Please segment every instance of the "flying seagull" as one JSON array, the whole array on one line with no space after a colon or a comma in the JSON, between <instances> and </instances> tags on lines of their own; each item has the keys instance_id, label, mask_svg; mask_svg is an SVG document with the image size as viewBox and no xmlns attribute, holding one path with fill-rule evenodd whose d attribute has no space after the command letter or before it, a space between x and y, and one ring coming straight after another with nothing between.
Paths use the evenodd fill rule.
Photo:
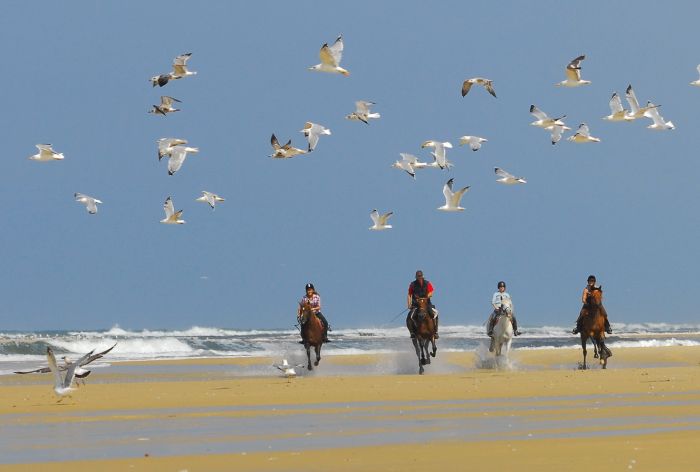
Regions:
<instances>
[{"instance_id":1,"label":"flying seagull","mask_svg":"<svg viewBox=\"0 0 700 472\"><path fill-rule=\"evenodd\" d=\"M369 228L370 230L379 231L393 228L392 225L388 225L387 221L393 214L393 212L390 212L380 215L376 209L373 209L370 216L374 224Z\"/></svg>"},{"instance_id":2,"label":"flying seagull","mask_svg":"<svg viewBox=\"0 0 700 472\"><path fill-rule=\"evenodd\" d=\"M314 123L310 122L306 122L304 127L301 131L307 139L308 143L308 153L314 150L319 140L320 135L331 135L331 131L321 125Z\"/></svg>"},{"instance_id":3,"label":"flying seagull","mask_svg":"<svg viewBox=\"0 0 700 472\"><path fill-rule=\"evenodd\" d=\"M159 161L165 156L170 156L171 151L173 147L184 144L188 144L188 140L177 138L161 138L157 140L158 148L158 157Z\"/></svg>"},{"instance_id":4,"label":"flying seagull","mask_svg":"<svg viewBox=\"0 0 700 472\"><path fill-rule=\"evenodd\" d=\"M646 110L644 114L645 117L652 119L653 123L646 128L657 130L674 130L675 128L674 124L670 121L666 122L663 117L659 113L658 108L659 107L650 102L647 102Z\"/></svg>"},{"instance_id":5,"label":"flying seagull","mask_svg":"<svg viewBox=\"0 0 700 472\"><path fill-rule=\"evenodd\" d=\"M277 158L291 158L297 155L305 154L309 151L296 148L291 146L291 139L282 147L273 132L271 139L271 144L273 148L274 152L270 157Z\"/></svg>"},{"instance_id":6,"label":"flying seagull","mask_svg":"<svg viewBox=\"0 0 700 472\"><path fill-rule=\"evenodd\" d=\"M93 214L97 214L97 203L102 204L102 201L93 197L79 193L74 193L75 201L85 204L88 213Z\"/></svg>"},{"instance_id":7,"label":"flying seagull","mask_svg":"<svg viewBox=\"0 0 700 472\"><path fill-rule=\"evenodd\" d=\"M181 103L181 101L172 97L166 96L161 96L161 101L160 105L153 105L151 110L147 113L160 114L165 116L169 113L180 111L180 109L173 108L173 102Z\"/></svg>"},{"instance_id":8,"label":"flying seagull","mask_svg":"<svg viewBox=\"0 0 700 472\"><path fill-rule=\"evenodd\" d=\"M356 111L346 115L346 119L351 120L358 120L363 122L368 125L368 119L377 119L382 116L378 113L370 113L370 107L376 103L369 101L360 100L355 102L356 106Z\"/></svg>"},{"instance_id":9,"label":"flying seagull","mask_svg":"<svg viewBox=\"0 0 700 472\"><path fill-rule=\"evenodd\" d=\"M602 141L598 138L591 136L588 126L584 123L581 123L575 134L566 139L575 143L582 143L599 142Z\"/></svg>"},{"instance_id":10,"label":"flying seagull","mask_svg":"<svg viewBox=\"0 0 700 472\"><path fill-rule=\"evenodd\" d=\"M572 129L562 124L555 124L548 128L551 133L551 141L552 145L554 145L561 140L564 131Z\"/></svg>"},{"instance_id":11,"label":"flying seagull","mask_svg":"<svg viewBox=\"0 0 700 472\"><path fill-rule=\"evenodd\" d=\"M566 80L560 82L556 84L556 86L571 87L576 87L589 84L592 82L585 80L581 80L581 70L580 63L585 59L586 55L581 55L571 61L566 67Z\"/></svg>"},{"instance_id":12,"label":"flying seagull","mask_svg":"<svg viewBox=\"0 0 700 472\"><path fill-rule=\"evenodd\" d=\"M73 390L72 383L75 375L76 369L92 355L94 351L91 351L83 356L77 361L67 366L67 367L63 376L57 365L55 356L51 348L47 346L47 358L49 367L54 376L54 392L60 397L59 402Z\"/></svg>"},{"instance_id":13,"label":"flying seagull","mask_svg":"<svg viewBox=\"0 0 700 472\"><path fill-rule=\"evenodd\" d=\"M170 155L168 163L168 174L173 175L181 168L186 158L188 153L198 153L199 149L198 148L183 146L185 145L178 145L170 148Z\"/></svg>"},{"instance_id":14,"label":"flying seagull","mask_svg":"<svg viewBox=\"0 0 700 472\"><path fill-rule=\"evenodd\" d=\"M342 58L342 54L344 47L342 37L340 34L332 46L328 46L328 44L324 43L319 52L321 63L310 67L309 70L323 72L342 74L342 75L347 76L351 73L345 69L339 66Z\"/></svg>"},{"instance_id":15,"label":"flying seagull","mask_svg":"<svg viewBox=\"0 0 700 472\"><path fill-rule=\"evenodd\" d=\"M603 120L616 122L619 121L624 121L628 122L634 119L629 116L627 112L624 108L622 104L621 99L615 91L611 97L609 104L611 114L607 116L603 117Z\"/></svg>"},{"instance_id":16,"label":"flying seagull","mask_svg":"<svg viewBox=\"0 0 700 472\"><path fill-rule=\"evenodd\" d=\"M415 166L418 162L418 158L412 154L404 153L400 153L402 160L398 160L391 166L404 171L408 174L415 179Z\"/></svg>"},{"instance_id":17,"label":"flying seagull","mask_svg":"<svg viewBox=\"0 0 700 472\"><path fill-rule=\"evenodd\" d=\"M202 196L198 197L196 201L208 203L213 211L217 202L223 202L226 200L217 194L206 191L202 191Z\"/></svg>"},{"instance_id":18,"label":"flying seagull","mask_svg":"<svg viewBox=\"0 0 700 472\"><path fill-rule=\"evenodd\" d=\"M481 148L482 144L488 141L486 138L475 136L462 136L460 139L460 145L464 145L468 144L472 151L477 151Z\"/></svg>"},{"instance_id":19,"label":"flying seagull","mask_svg":"<svg viewBox=\"0 0 700 472\"><path fill-rule=\"evenodd\" d=\"M442 169L448 168L448 164L446 154L446 148L452 148L452 144L449 142L439 142L432 140L426 140L421 146L421 148L432 147L434 148L434 152L431 152L438 166Z\"/></svg>"},{"instance_id":20,"label":"flying seagull","mask_svg":"<svg viewBox=\"0 0 700 472\"><path fill-rule=\"evenodd\" d=\"M438 208L438 210L450 212L464 211L464 208L459 206L464 193L468 191L470 187L468 186L461 189L453 193L453 177L446 182L443 188L443 193L445 197L445 205Z\"/></svg>"},{"instance_id":21,"label":"flying seagull","mask_svg":"<svg viewBox=\"0 0 700 472\"><path fill-rule=\"evenodd\" d=\"M187 53L177 56L173 61L172 72L155 76L150 79L154 88L157 84L161 88L171 80L179 79L185 77L195 75L198 73L196 72L187 70L186 64L193 53Z\"/></svg>"},{"instance_id":22,"label":"flying seagull","mask_svg":"<svg viewBox=\"0 0 700 472\"><path fill-rule=\"evenodd\" d=\"M183 224L186 222L180 218L182 215L182 210L175 212L173 203L171 197L169 196L164 203L163 207L165 212L166 217L159 222L166 224Z\"/></svg>"},{"instance_id":23,"label":"flying seagull","mask_svg":"<svg viewBox=\"0 0 700 472\"><path fill-rule=\"evenodd\" d=\"M700 79L690 82L690 85L696 86L700 86ZM698 65L697 68L698 73L700 74L700 65Z\"/></svg>"},{"instance_id":24,"label":"flying seagull","mask_svg":"<svg viewBox=\"0 0 700 472\"><path fill-rule=\"evenodd\" d=\"M496 167L495 172L498 177L497 182L503 184L509 185L518 184L524 184L528 182L522 177L516 177L511 174L500 168Z\"/></svg>"},{"instance_id":25,"label":"flying seagull","mask_svg":"<svg viewBox=\"0 0 700 472\"><path fill-rule=\"evenodd\" d=\"M628 85L625 96L630 106L630 111L627 115L629 120L633 120L644 117L647 111L658 106L654 105L651 108L648 103L646 107L640 107L639 103L633 90L631 85Z\"/></svg>"},{"instance_id":26,"label":"flying seagull","mask_svg":"<svg viewBox=\"0 0 700 472\"><path fill-rule=\"evenodd\" d=\"M64 158L63 153L58 153L53 150L51 144L37 144L36 146L39 151L38 153L29 157L28 159L37 161L42 162L47 162L57 160L63 160Z\"/></svg>"},{"instance_id":27,"label":"flying seagull","mask_svg":"<svg viewBox=\"0 0 700 472\"><path fill-rule=\"evenodd\" d=\"M471 78L464 81L462 87L462 97L466 96L474 84L483 86L493 97L497 97L495 91L493 87L493 81L488 79L479 77L474 77L476 78Z\"/></svg>"},{"instance_id":28,"label":"flying seagull","mask_svg":"<svg viewBox=\"0 0 700 472\"><path fill-rule=\"evenodd\" d=\"M274 367L281 371L286 378L292 378L297 376L295 369L302 368L306 367L302 364L297 364L293 366L288 363L287 359L283 359L282 364L273 364Z\"/></svg>"},{"instance_id":29,"label":"flying seagull","mask_svg":"<svg viewBox=\"0 0 700 472\"><path fill-rule=\"evenodd\" d=\"M116 342L114 345L104 351L89 355L86 359L83 355L84 361L77 366L75 370L75 377L78 378L83 379L89 375L91 371L82 368L83 367L102 357L113 349L117 344ZM49 366L26 371L15 371L14 374L48 373L51 372L51 368ZM64 364L57 367L59 371L66 371L71 365L76 364L69 361L66 356L63 356Z\"/></svg>"},{"instance_id":30,"label":"flying seagull","mask_svg":"<svg viewBox=\"0 0 700 472\"><path fill-rule=\"evenodd\" d=\"M563 126L566 124L561 120L566 117L566 115L556 118L551 118L545 113L539 109L535 105L531 105L530 112L537 120L531 123L531 125L547 129L555 125L559 125Z\"/></svg>"}]
</instances>

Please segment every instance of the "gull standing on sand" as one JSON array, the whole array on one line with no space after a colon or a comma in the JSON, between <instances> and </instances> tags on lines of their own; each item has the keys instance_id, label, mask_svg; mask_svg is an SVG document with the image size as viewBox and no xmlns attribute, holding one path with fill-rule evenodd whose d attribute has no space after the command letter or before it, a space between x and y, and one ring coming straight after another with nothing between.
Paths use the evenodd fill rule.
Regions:
<instances>
[{"instance_id":1,"label":"gull standing on sand","mask_svg":"<svg viewBox=\"0 0 700 472\"><path fill-rule=\"evenodd\" d=\"M639 103L633 90L631 85L628 85L625 96L627 101L630 106L630 110L627 115L629 120L635 120L644 117L647 111L651 109L656 107L656 105L650 107L649 104L645 107L640 107Z\"/></svg>"},{"instance_id":2,"label":"gull standing on sand","mask_svg":"<svg viewBox=\"0 0 700 472\"><path fill-rule=\"evenodd\" d=\"M225 200L224 198L214 193L206 191L202 191L202 195L194 200L208 203L213 211L217 202L224 202Z\"/></svg>"},{"instance_id":3,"label":"gull standing on sand","mask_svg":"<svg viewBox=\"0 0 700 472\"><path fill-rule=\"evenodd\" d=\"M460 139L460 145L464 145L468 144L472 151L477 151L481 148L482 144L488 141L487 139L481 137L475 136L462 136Z\"/></svg>"},{"instance_id":4,"label":"gull standing on sand","mask_svg":"<svg viewBox=\"0 0 700 472\"><path fill-rule=\"evenodd\" d=\"M193 53L186 53L176 57L173 61L172 68L172 72L155 76L150 79L154 88L157 85L161 87L167 84L169 80L181 79L181 78L198 74L196 72L187 70L186 62L188 61L192 54Z\"/></svg>"},{"instance_id":5,"label":"gull standing on sand","mask_svg":"<svg viewBox=\"0 0 700 472\"><path fill-rule=\"evenodd\" d=\"M555 125L565 126L565 123L561 120L566 117L566 115L556 118L551 118L545 113L539 109L535 105L531 105L530 112L537 120L531 123L531 125L547 129Z\"/></svg>"},{"instance_id":6,"label":"gull standing on sand","mask_svg":"<svg viewBox=\"0 0 700 472\"><path fill-rule=\"evenodd\" d=\"M277 158L291 158L297 155L305 154L309 151L296 148L291 146L291 139L282 147L273 132L271 139L271 144L273 148L274 152L270 157Z\"/></svg>"},{"instance_id":7,"label":"gull standing on sand","mask_svg":"<svg viewBox=\"0 0 700 472\"><path fill-rule=\"evenodd\" d=\"M581 80L581 70L580 63L585 59L586 55L581 55L571 61L567 66L565 70L567 79L555 84L556 86L569 87L576 87L589 84L592 82L585 80Z\"/></svg>"},{"instance_id":8,"label":"gull standing on sand","mask_svg":"<svg viewBox=\"0 0 700 472\"><path fill-rule=\"evenodd\" d=\"M390 212L380 215L376 209L373 209L370 215L373 222L373 226L369 228L370 230L379 231L393 228L392 225L388 225L387 221L393 214L393 212Z\"/></svg>"},{"instance_id":9,"label":"gull standing on sand","mask_svg":"<svg viewBox=\"0 0 700 472\"><path fill-rule=\"evenodd\" d=\"M495 91L493 87L493 81L489 79L478 77L468 79L463 82L461 93L463 98L467 95L471 88L474 84L483 86L493 97L497 98Z\"/></svg>"},{"instance_id":10,"label":"gull standing on sand","mask_svg":"<svg viewBox=\"0 0 700 472\"><path fill-rule=\"evenodd\" d=\"M64 158L63 153L58 153L53 150L51 144L37 144L36 147L40 152L29 157L28 159L41 162L47 162L57 160L63 160Z\"/></svg>"},{"instance_id":11,"label":"gull standing on sand","mask_svg":"<svg viewBox=\"0 0 700 472\"><path fill-rule=\"evenodd\" d=\"M172 97L166 96L161 96L161 101L160 105L153 105L151 110L147 113L160 114L165 116L169 113L180 111L180 109L173 108L173 102L181 103L181 101Z\"/></svg>"},{"instance_id":12,"label":"gull standing on sand","mask_svg":"<svg viewBox=\"0 0 700 472\"><path fill-rule=\"evenodd\" d=\"M497 180L498 183L509 185L520 184L524 184L528 182L522 177L516 177L511 174L500 168L496 167L495 172L498 177Z\"/></svg>"},{"instance_id":13,"label":"gull standing on sand","mask_svg":"<svg viewBox=\"0 0 700 472\"><path fill-rule=\"evenodd\" d=\"M165 156L170 156L173 147L180 145L187 144L188 142L187 140L178 138L161 138L157 140L158 148L158 157L159 161Z\"/></svg>"},{"instance_id":14,"label":"gull standing on sand","mask_svg":"<svg viewBox=\"0 0 700 472\"><path fill-rule=\"evenodd\" d=\"M55 356L51 348L47 346L47 358L50 370L54 375L54 392L60 397L59 402L73 390L72 385L76 369L92 355L94 351L91 351L83 356L77 361L71 364L66 369L63 377L57 365Z\"/></svg>"},{"instance_id":15,"label":"gull standing on sand","mask_svg":"<svg viewBox=\"0 0 700 472\"><path fill-rule=\"evenodd\" d=\"M468 191L470 187L468 186L461 189L453 193L453 177L446 182L443 188L443 194L445 197L445 205L438 208L438 210L450 212L462 211L466 210L463 207L459 206L464 193Z\"/></svg>"},{"instance_id":16,"label":"gull standing on sand","mask_svg":"<svg viewBox=\"0 0 700 472\"><path fill-rule=\"evenodd\" d=\"M426 140L421 146L421 148L432 147L434 148L434 152L430 152L433 156L438 167L444 169L448 167L448 164L446 154L446 148L452 148L452 144L449 142L440 142L432 140Z\"/></svg>"},{"instance_id":17,"label":"gull standing on sand","mask_svg":"<svg viewBox=\"0 0 700 472\"><path fill-rule=\"evenodd\" d=\"M620 121L624 121L628 122L634 119L629 116L627 112L624 108L622 104L621 99L615 91L611 97L609 104L611 114L607 116L602 118L603 120L616 122Z\"/></svg>"},{"instance_id":18,"label":"gull standing on sand","mask_svg":"<svg viewBox=\"0 0 700 472\"><path fill-rule=\"evenodd\" d=\"M284 377L288 378L292 378L297 376L295 369L300 368L305 368L304 364L299 364L292 366L288 363L287 359L283 359L282 364L273 364L273 366L283 372Z\"/></svg>"},{"instance_id":19,"label":"gull standing on sand","mask_svg":"<svg viewBox=\"0 0 700 472\"><path fill-rule=\"evenodd\" d=\"M309 70L323 72L342 74L342 75L347 76L351 73L345 69L339 66L342 59L342 54L344 47L342 37L340 34L332 46L328 46L328 44L324 43L319 52L321 63L310 67Z\"/></svg>"},{"instance_id":20,"label":"gull standing on sand","mask_svg":"<svg viewBox=\"0 0 700 472\"><path fill-rule=\"evenodd\" d=\"M418 158L412 154L404 153L400 153L402 160L398 160L391 166L404 171L408 174L415 179L415 166L418 162Z\"/></svg>"},{"instance_id":21,"label":"gull standing on sand","mask_svg":"<svg viewBox=\"0 0 700 472\"><path fill-rule=\"evenodd\" d=\"M310 122L306 122L304 127L301 131L307 139L308 143L308 153L314 150L319 140L320 135L331 135L331 131L323 126L315 123Z\"/></svg>"},{"instance_id":22,"label":"gull standing on sand","mask_svg":"<svg viewBox=\"0 0 700 472\"><path fill-rule=\"evenodd\" d=\"M171 148L170 151L170 155L168 163L168 174L173 175L181 168L186 158L188 153L198 153L199 149L182 145L178 145Z\"/></svg>"},{"instance_id":23,"label":"gull standing on sand","mask_svg":"<svg viewBox=\"0 0 700 472\"><path fill-rule=\"evenodd\" d=\"M581 123L575 134L566 139L575 143L582 143L599 142L602 141L598 138L591 136L588 126L584 123Z\"/></svg>"},{"instance_id":24,"label":"gull standing on sand","mask_svg":"<svg viewBox=\"0 0 700 472\"><path fill-rule=\"evenodd\" d=\"M171 197L169 196L164 203L163 207L165 212L166 217L162 220L159 221L164 224L183 224L187 222L179 218L182 216L183 210L175 212L173 202Z\"/></svg>"},{"instance_id":25,"label":"gull standing on sand","mask_svg":"<svg viewBox=\"0 0 700 472\"><path fill-rule=\"evenodd\" d=\"M93 197L79 193L75 193L74 196L76 201L85 204L87 210L89 214L97 214L97 203L102 204L102 201Z\"/></svg>"},{"instance_id":26,"label":"gull standing on sand","mask_svg":"<svg viewBox=\"0 0 700 472\"><path fill-rule=\"evenodd\" d=\"M674 131L675 127L671 121L666 122L663 117L659 113L658 106L650 102L647 102L646 110L643 115L648 118L652 119L653 123L646 128L656 130L660 131L669 129Z\"/></svg>"},{"instance_id":27,"label":"gull standing on sand","mask_svg":"<svg viewBox=\"0 0 700 472\"><path fill-rule=\"evenodd\" d=\"M382 116L378 113L370 113L370 107L376 103L369 101L360 100L355 102L356 106L356 111L346 115L346 119L351 120L357 120L361 121L367 125L369 119L377 119Z\"/></svg>"}]
</instances>

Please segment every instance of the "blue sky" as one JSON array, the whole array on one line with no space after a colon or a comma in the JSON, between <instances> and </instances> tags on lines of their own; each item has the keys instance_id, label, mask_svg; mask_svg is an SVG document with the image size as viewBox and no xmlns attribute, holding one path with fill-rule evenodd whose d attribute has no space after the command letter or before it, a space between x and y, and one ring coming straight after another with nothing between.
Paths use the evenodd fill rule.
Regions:
<instances>
[{"instance_id":1,"label":"blue sky","mask_svg":"<svg viewBox=\"0 0 700 472\"><path fill-rule=\"evenodd\" d=\"M597 275L605 290L605 303L612 322L694 322L698 319L693 297L698 291L698 142L700 90L687 84L697 78L697 19L700 7L690 2L663 7L653 2L563 4L559 2L483 4L404 2L399 10L391 3L358 1L337 3L297 2L13 2L5 6L0 33L4 44L0 125L4 132L0 176L2 275L0 290L0 329L176 328L198 325L238 328L284 328L293 325L296 302L308 280L316 284L331 323L339 327L384 325L404 308L406 287L419 267L432 282L444 325L482 323L498 280L506 279L521 325L573 325L580 307L579 296L589 272ZM665 133L645 129L647 122L604 123L611 92L622 94L630 82L642 102L653 100L678 129ZM530 126L529 106L533 103L552 115L567 114L570 127L586 121L601 144L549 143L547 133ZM453 170L420 172L415 181L389 165L404 151L429 159L419 145L426 139L451 140ZM332 129L312 154L288 160L270 159L269 134L303 145L300 129L308 119ZM201 149L172 177L157 159L155 140L168 136L182 137ZM331 43L340 32L346 41L343 64L352 74L348 77L310 72L323 42ZM169 70L173 56L192 51L189 66L199 74L154 90L147 79ZM472 185L460 214L442 214L442 185L452 176L457 187ZM578 89L557 89L568 61L584 53L583 76L594 83ZM368 125L343 119L358 99L373 100L382 118ZM169 194L184 212L185 226L161 226L162 203ZM181 112L164 117L146 114L162 93L181 99ZM477 87L462 99L461 81L474 75L493 78L498 100ZM44 141L67 156L61 163L38 163L26 159ZM394 212L392 231L369 232L371 209ZM495 165L527 178L528 185L508 187L495 184ZM98 214L91 217L72 197L78 191L104 200ZM464 134L484 136L490 140L477 154L456 144ZM206 188L227 198L215 211L193 200Z\"/></svg>"}]
</instances>

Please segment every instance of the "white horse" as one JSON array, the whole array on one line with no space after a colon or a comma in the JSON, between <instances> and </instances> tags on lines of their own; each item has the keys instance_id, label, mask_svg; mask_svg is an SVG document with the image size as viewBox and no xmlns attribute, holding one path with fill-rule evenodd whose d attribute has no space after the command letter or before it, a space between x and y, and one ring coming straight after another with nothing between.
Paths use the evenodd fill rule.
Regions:
<instances>
[{"instance_id":1,"label":"white horse","mask_svg":"<svg viewBox=\"0 0 700 472\"><path fill-rule=\"evenodd\" d=\"M504 355L507 359L511 346L513 335L514 335L512 321L512 305L508 303L504 303L501 310L501 313L497 315L497 320L493 330L493 336L492 341L493 351L498 359L499 357Z\"/></svg>"}]
</instances>

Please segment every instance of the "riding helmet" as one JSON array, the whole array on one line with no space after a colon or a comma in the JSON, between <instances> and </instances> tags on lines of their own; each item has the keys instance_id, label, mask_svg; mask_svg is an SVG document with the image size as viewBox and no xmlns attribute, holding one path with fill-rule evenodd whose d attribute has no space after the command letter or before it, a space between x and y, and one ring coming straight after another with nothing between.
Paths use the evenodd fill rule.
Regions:
<instances>
[{"instance_id":1,"label":"riding helmet","mask_svg":"<svg viewBox=\"0 0 700 472\"><path fill-rule=\"evenodd\" d=\"M590 282L591 281L596 282L596 277L593 275L589 275L588 279L586 280Z\"/></svg>"},{"instance_id":2,"label":"riding helmet","mask_svg":"<svg viewBox=\"0 0 700 472\"><path fill-rule=\"evenodd\" d=\"M305 291L307 289L311 289L315 290L315 288L313 284L311 283L307 283L305 287Z\"/></svg>"},{"instance_id":3,"label":"riding helmet","mask_svg":"<svg viewBox=\"0 0 700 472\"><path fill-rule=\"evenodd\" d=\"M498 288L503 287L504 287L505 289L506 285L504 281L499 281L497 286Z\"/></svg>"}]
</instances>

